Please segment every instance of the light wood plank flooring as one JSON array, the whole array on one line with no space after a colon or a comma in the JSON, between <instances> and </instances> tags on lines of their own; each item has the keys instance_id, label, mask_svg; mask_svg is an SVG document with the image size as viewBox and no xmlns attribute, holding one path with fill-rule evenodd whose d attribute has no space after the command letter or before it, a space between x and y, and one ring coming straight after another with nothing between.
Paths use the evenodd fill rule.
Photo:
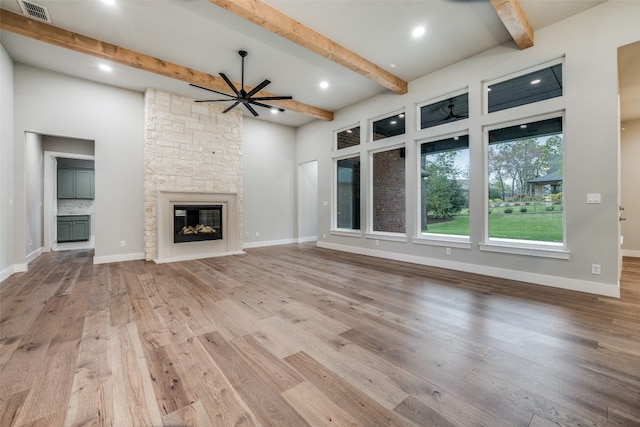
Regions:
<instances>
[{"instance_id":1,"label":"light wood plank flooring","mask_svg":"<svg viewBox=\"0 0 640 427\"><path fill-rule=\"evenodd\" d=\"M383 426L640 426L640 259L625 258L622 294L620 300L504 280L330 251L309 244L250 249L244 255L160 265L141 261L91 265L92 251L55 252L42 255L30 265L30 272L14 275L0 285L0 427L9 426Z\"/></svg>"}]
</instances>

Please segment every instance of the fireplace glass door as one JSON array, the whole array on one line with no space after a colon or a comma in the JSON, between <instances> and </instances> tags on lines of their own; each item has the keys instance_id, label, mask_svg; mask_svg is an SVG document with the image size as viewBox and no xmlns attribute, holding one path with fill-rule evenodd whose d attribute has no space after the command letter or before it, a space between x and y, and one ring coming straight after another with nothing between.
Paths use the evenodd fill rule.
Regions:
<instances>
[{"instance_id":1,"label":"fireplace glass door","mask_svg":"<svg viewBox=\"0 0 640 427\"><path fill-rule=\"evenodd\" d=\"M174 243L193 242L212 240L218 240L223 238L222 229L222 205L174 205Z\"/></svg>"}]
</instances>

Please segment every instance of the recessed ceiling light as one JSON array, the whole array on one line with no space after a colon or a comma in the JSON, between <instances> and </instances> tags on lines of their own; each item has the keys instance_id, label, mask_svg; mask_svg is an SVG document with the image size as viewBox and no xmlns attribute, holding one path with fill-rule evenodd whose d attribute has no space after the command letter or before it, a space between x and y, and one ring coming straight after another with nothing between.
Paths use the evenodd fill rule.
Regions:
<instances>
[{"instance_id":1,"label":"recessed ceiling light","mask_svg":"<svg viewBox=\"0 0 640 427\"><path fill-rule=\"evenodd\" d=\"M323 89L327 89L329 87L329 83L326 81L322 81L321 83L320 81L319 87Z\"/></svg>"},{"instance_id":2,"label":"recessed ceiling light","mask_svg":"<svg viewBox=\"0 0 640 427\"><path fill-rule=\"evenodd\" d=\"M391 68L396 68L396 64L392 63L390 65Z\"/></svg>"},{"instance_id":3,"label":"recessed ceiling light","mask_svg":"<svg viewBox=\"0 0 640 427\"><path fill-rule=\"evenodd\" d=\"M412 35L415 39L416 38L420 37L425 34L426 30L425 27L421 26L417 26L419 27L415 27L412 31Z\"/></svg>"},{"instance_id":4,"label":"recessed ceiling light","mask_svg":"<svg viewBox=\"0 0 640 427\"><path fill-rule=\"evenodd\" d=\"M529 83L532 84L534 84L532 85L540 83L541 81L540 79L537 79L533 80Z\"/></svg>"},{"instance_id":5,"label":"recessed ceiling light","mask_svg":"<svg viewBox=\"0 0 640 427\"><path fill-rule=\"evenodd\" d=\"M106 64L99 64L99 68L104 71L108 72L112 71L112 67Z\"/></svg>"}]
</instances>

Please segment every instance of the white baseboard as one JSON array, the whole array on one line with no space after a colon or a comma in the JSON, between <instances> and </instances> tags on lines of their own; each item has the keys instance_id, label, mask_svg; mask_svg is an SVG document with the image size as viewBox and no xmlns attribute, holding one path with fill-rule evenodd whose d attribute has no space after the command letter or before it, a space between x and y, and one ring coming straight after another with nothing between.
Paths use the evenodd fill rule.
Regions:
<instances>
[{"instance_id":1,"label":"white baseboard","mask_svg":"<svg viewBox=\"0 0 640 427\"><path fill-rule=\"evenodd\" d=\"M318 240L318 236L307 236L305 237L300 237L297 239L297 243L313 242Z\"/></svg>"},{"instance_id":2,"label":"white baseboard","mask_svg":"<svg viewBox=\"0 0 640 427\"><path fill-rule=\"evenodd\" d=\"M243 248L256 248L270 246L284 245L289 244L298 243L297 239L283 239L279 240L266 241L252 242L243 242Z\"/></svg>"},{"instance_id":3,"label":"white baseboard","mask_svg":"<svg viewBox=\"0 0 640 427\"><path fill-rule=\"evenodd\" d=\"M622 249L622 256L640 258L640 250L636 250Z\"/></svg>"},{"instance_id":4,"label":"white baseboard","mask_svg":"<svg viewBox=\"0 0 640 427\"><path fill-rule=\"evenodd\" d=\"M417 256L349 246L318 241L317 246L323 248L388 259L416 264L443 268L525 282L558 288L583 292L618 298L620 297L620 290L619 286L555 276L499 268Z\"/></svg>"},{"instance_id":5,"label":"white baseboard","mask_svg":"<svg viewBox=\"0 0 640 427\"><path fill-rule=\"evenodd\" d=\"M145 260L145 255L143 251L139 253L133 253L113 255L103 256L93 256L93 264L101 264L117 262L139 260Z\"/></svg>"},{"instance_id":6,"label":"white baseboard","mask_svg":"<svg viewBox=\"0 0 640 427\"><path fill-rule=\"evenodd\" d=\"M44 248L40 247L28 255L27 254L26 260L27 265L38 257L43 253L43 249Z\"/></svg>"},{"instance_id":7,"label":"white baseboard","mask_svg":"<svg viewBox=\"0 0 640 427\"><path fill-rule=\"evenodd\" d=\"M0 282L4 281L5 280L11 276L16 272L15 267L14 265L11 265L6 268L0 271Z\"/></svg>"}]
</instances>

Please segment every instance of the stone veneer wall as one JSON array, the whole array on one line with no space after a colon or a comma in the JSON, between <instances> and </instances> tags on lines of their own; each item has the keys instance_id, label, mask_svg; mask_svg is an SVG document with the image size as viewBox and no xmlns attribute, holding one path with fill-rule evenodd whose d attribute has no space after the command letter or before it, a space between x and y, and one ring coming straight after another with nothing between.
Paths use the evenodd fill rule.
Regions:
<instances>
[{"instance_id":1,"label":"stone veneer wall","mask_svg":"<svg viewBox=\"0 0 640 427\"><path fill-rule=\"evenodd\" d=\"M172 94L149 88L145 94L145 190L144 194L145 218L145 260L157 259L157 191L190 192L237 193L238 225L238 248L242 248L243 189L242 132L242 113L237 109L222 115L223 106L211 103L195 103L193 99Z\"/></svg>"}]
</instances>

